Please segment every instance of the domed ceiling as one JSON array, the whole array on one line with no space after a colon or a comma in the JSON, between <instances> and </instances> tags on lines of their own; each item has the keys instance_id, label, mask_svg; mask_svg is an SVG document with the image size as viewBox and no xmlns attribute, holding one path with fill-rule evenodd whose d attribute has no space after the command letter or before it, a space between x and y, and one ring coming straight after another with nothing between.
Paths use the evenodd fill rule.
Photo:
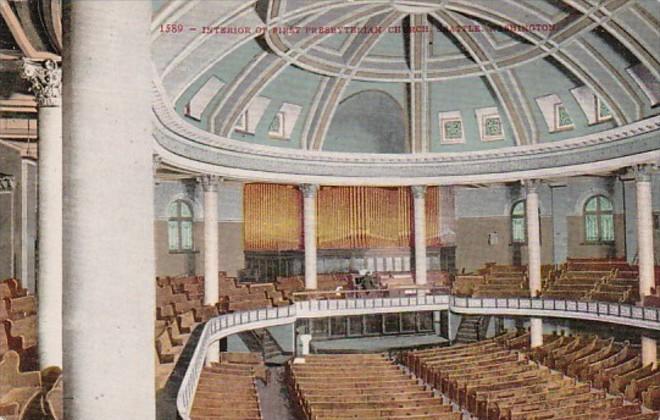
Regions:
<instances>
[{"instance_id":1,"label":"domed ceiling","mask_svg":"<svg viewBox=\"0 0 660 420\"><path fill-rule=\"evenodd\" d=\"M557 142L608 130L652 117L659 113L660 90L659 33L660 8L654 0L468 0L206 0L183 2L154 1L152 51L157 89L185 123L225 139L262 146L313 151L393 154L475 152Z\"/></svg>"}]
</instances>

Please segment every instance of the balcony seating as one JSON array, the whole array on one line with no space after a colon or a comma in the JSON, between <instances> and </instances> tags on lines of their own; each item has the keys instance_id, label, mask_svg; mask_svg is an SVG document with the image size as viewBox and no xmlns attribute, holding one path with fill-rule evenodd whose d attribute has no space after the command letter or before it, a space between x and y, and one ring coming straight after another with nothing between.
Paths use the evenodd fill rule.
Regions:
<instances>
[{"instance_id":1,"label":"balcony seating","mask_svg":"<svg viewBox=\"0 0 660 420\"><path fill-rule=\"evenodd\" d=\"M353 355L307 355L303 364L291 364L287 366L291 379L291 392L300 411L308 419L341 419L396 418L443 419L459 420L462 414L452 412L452 408L423 387L397 366L380 354L355 354Z\"/></svg>"},{"instance_id":2,"label":"balcony seating","mask_svg":"<svg viewBox=\"0 0 660 420\"><path fill-rule=\"evenodd\" d=\"M495 265L488 265L485 269L479 271L484 277L484 281L474 286L472 297L530 297L529 284L526 274L526 267Z\"/></svg>"},{"instance_id":3,"label":"balcony seating","mask_svg":"<svg viewBox=\"0 0 660 420\"><path fill-rule=\"evenodd\" d=\"M231 419L258 420L262 418L255 383L255 369L265 369L263 361L257 354L221 353L221 362L204 368L201 374L190 416L191 420Z\"/></svg>"}]
</instances>

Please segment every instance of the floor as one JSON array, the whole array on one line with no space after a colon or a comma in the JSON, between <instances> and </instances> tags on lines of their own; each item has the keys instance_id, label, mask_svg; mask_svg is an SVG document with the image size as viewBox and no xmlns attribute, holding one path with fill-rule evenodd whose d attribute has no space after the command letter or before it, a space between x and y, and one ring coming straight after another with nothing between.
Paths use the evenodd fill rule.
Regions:
<instances>
[{"instance_id":1,"label":"floor","mask_svg":"<svg viewBox=\"0 0 660 420\"><path fill-rule=\"evenodd\" d=\"M281 366L268 368L270 375L268 384L264 384L260 381L257 381L257 387L263 420L298 420L292 406L292 402L287 385L285 368Z\"/></svg>"}]
</instances>

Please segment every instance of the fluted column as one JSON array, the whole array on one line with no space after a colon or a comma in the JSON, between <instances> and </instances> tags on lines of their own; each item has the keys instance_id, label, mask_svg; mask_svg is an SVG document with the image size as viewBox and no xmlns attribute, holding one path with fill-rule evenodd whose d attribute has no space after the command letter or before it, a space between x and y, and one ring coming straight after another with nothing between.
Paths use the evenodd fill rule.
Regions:
<instances>
[{"instance_id":1,"label":"fluted column","mask_svg":"<svg viewBox=\"0 0 660 420\"><path fill-rule=\"evenodd\" d=\"M643 302L644 296L651 295L651 289L655 287L654 268L654 235L652 214L651 165L639 165L633 169L636 177L637 228L637 234L640 287L639 294Z\"/></svg>"},{"instance_id":2,"label":"fluted column","mask_svg":"<svg viewBox=\"0 0 660 420\"><path fill-rule=\"evenodd\" d=\"M29 82L38 104L38 142L39 146L38 163L38 247L37 287L39 307L38 316L38 342L39 362L42 369L49 366L62 366L62 119L61 96L61 70L55 61L36 62L23 59L21 76Z\"/></svg>"},{"instance_id":3,"label":"fluted column","mask_svg":"<svg viewBox=\"0 0 660 420\"><path fill-rule=\"evenodd\" d=\"M528 180L524 182L526 189L526 216L528 259L528 273L530 293L530 297L536 297L541 289L541 260L540 237L539 214L539 199L537 190L540 183L538 180ZM543 345L543 324L541 318L530 318L530 343L532 348Z\"/></svg>"},{"instance_id":4,"label":"fluted column","mask_svg":"<svg viewBox=\"0 0 660 420\"><path fill-rule=\"evenodd\" d=\"M303 221L304 229L305 273L305 288L309 290L313 290L317 289L317 226L316 199L318 186L313 184L304 184L300 186L303 196Z\"/></svg>"},{"instance_id":5,"label":"fluted column","mask_svg":"<svg viewBox=\"0 0 660 420\"><path fill-rule=\"evenodd\" d=\"M153 179L151 117L151 93L150 28L152 7L149 2L105 1L69 1L64 8L63 106L64 212L63 249L63 325L64 417L68 419L156 419L154 343L155 297Z\"/></svg>"},{"instance_id":6,"label":"fluted column","mask_svg":"<svg viewBox=\"0 0 660 420\"><path fill-rule=\"evenodd\" d=\"M217 176L210 175L206 175L200 178L203 189L204 217L204 288L204 305L215 305L219 299L219 247L218 224L218 188L220 180Z\"/></svg>"},{"instance_id":7,"label":"fluted column","mask_svg":"<svg viewBox=\"0 0 660 420\"><path fill-rule=\"evenodd\" d=\"M415 258L415 282L419 285L424 285L427 283L426 244L426 221L425 204L427 186L412 186L411 189L413 196L414 218L414 236Z\"/></svg>"}]
</instances>

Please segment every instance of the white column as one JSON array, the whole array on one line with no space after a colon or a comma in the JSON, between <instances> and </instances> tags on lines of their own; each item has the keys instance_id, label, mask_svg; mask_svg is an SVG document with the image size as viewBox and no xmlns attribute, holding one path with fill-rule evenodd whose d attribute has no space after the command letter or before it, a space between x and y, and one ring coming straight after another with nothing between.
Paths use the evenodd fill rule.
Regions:
<instances>
[{"instance_id":1,"label":"white column","mask_svg":"<svg viewBox=\"0 0 660 420\"><path fill-rule=\"evenodd\" d=\"M204 305L215 305L219 299L219 243L218 220L218 193L219 177L211 175L206 175L201 178L204 194L204 267Z\"/></svg>"},{"instance_id":2,"label":"white column","mask_svg":"<svg viewBox=\"0 0 660 420\"><path fill-rule=\"evenodd\" d=\"M637 238L639 258L640 296L643 302L644 296L651 295L651 289L655 287L654 268L654 247L652 209L652 202L650 165L640 165L634 168L636 176L637 227Z\"/></svg>"},{"instance_id":3,"label":"white column","mask_svg":"<svg viewBox=\"0 0 660 420\"><path fill-rule=\"evenodd\" d=\"M411 189L413 196L414 218L414 236L415 258L415 282L419 285L424 285L427 283L426 244L426 215L425 210L426 186L412 186Z\"/></svg>"},{"instance_id":4,"label":"white column","mask_svg":"<svg viewBox=\"0 0 660 420\"><path fill-rule=\"evenodd\" d=\"M538 296L538 292L541 288L541 258L540 237L539 214L539 200L537 190L540 182L536 180L525 181L526 191L526 216L527 236L528 258L528 273L530 293L532 297Z\"/></svg>"},{"instance_id":5,"label":"white column","mask_svg":"<svg viewBox=\"0 0 660 420\"><path fill-rule=\"evenodd\" d=\"M539 346L543 345L543 323L541 318L530 318L530 340L531 348L539 347Z\"/></svg>"},{"instance_id":6,"label":"white column","mask_svg":"<svg viewBox=\"0 0 660 420\"><path fill-rule=\"evenodd\" d=\"M38 341L39 361L41 369L51 366L62 366L62 119L61 96L61 70L55 62L50 60L40 63L23 60L21 76L30 83L39 108L38 115L38 263L37 271L38 325Z\"/></svg>"},{"instance_id":7,"label":"white column","mask_svg":"<svg viewBox=\"0 0 660 420\"><path fill-rule=\"evenodd\" d=\"M71 1L64 6L63 109L64 208L63 253L64 268L63 283L63 369L65 373L64 416L71 419L156 419L154 344L155 298L153 183L151 116L151 90L150 29L152 5L148 2L109 1Z\"/></svg>"},{"instance_id":8,"label":"white column","mask_svg":"<svg viewBox=\"0 0 660 420\"><path fill-rule=\"evenodd\" d=\"M642 365L645 366L649 364L653 364L654 369L658 366L657 353L657 341L653 338L645 336L642 336L641 340L642 354Z\"/></svg>"},{"instance_id":9,"label":"white column","mask_svg":"<svg viewBox=\"0 0 660 420\"><path fill-rule=\"evenodd\" d=\"M313 290L317 289L317 227L316 198L318 189L318 185L308 184L304 184L300 186L303 196L303 221L304 229L305 273L305 288L309 290Z\"/></svg>"},{"instance_id":10,"label":"white column","mask_svg":"<svg viewBox=\"0 0 660 420\"><path fill-rule=\"evenodd\" d=\"M536 297L541 289L541 256L540 241L539 208L538 187L540 183L538 180L529 180L524 182L526 189L526 217L528 256L528 273L530 293L530 297ZM541 318L530 318L530 344L532 348L543 345L543 324Z\"/></svg>"}]
</instances>

